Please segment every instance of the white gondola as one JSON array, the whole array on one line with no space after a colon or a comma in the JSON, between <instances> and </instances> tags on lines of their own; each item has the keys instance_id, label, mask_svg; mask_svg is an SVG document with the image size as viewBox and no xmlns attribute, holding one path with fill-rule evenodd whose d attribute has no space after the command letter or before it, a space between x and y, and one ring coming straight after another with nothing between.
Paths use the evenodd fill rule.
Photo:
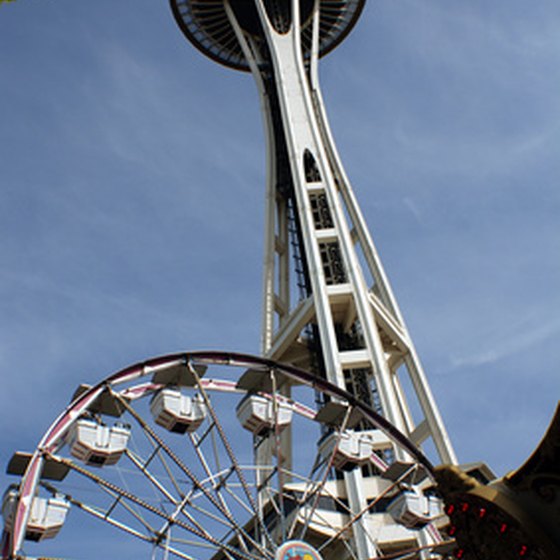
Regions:
<instances>
[{"instance_id":1,"label":"white gondola","mask_svg":"<svg viewBox=\"0 0 560 560\"><path fill-rule=\"evenodd\" d=\"M442 505L441 500L433 496L427 496L418 489L403 491L391 502L387 508L388 513L398 522L410 528L416 528L421 527L429 523L442 514Z\"/></svg>"},{"instance_id":2,"label":"white gondola","mask_svg":"<svg viewBox=\"0 0 560 560\"><path fill-rule=\"evenodd\" d=\"M287 402L276 401L276 407L272 398L254 394L249 394L239 403L236 409L237 417L243 427L256 435L261 435L276 428L280 432L286 428L292 421L293 411L291 406Z\"/></svg>"},{"instance_id":3,"label":"white gondola","mask_svg":"<svg viewBox=\"0 0 560 560\"><path fill-rule=\"evenodd\" d=\"M130 435L130 428L122 423L118 423L110 427L91 419L81 418L72 426L67 439L71 454L75 457L90 465L103 466L116 464L126 449Z\"/></svg>"},{"instance_id":4,"label":"white gondola","mask_svg":"<svg viewBox=\"0 0 560 560\"><path fill-rule=\"evenodd\" d=\"M196 431L206 417L206 406L200 396L191 397L183 394L178 389L166 388L156 393L150 404L150 409L156 423L169 431L182 434Z\"/></svg>"},{"instance_id":5,"label":"white gondola","mask_svg":"<svg viewBox=\"0 0 560 560\"><path fill-rule=\"evenodd\" d=\"M368 436L368 432L358 432L351 430L346 430L342 432L333 432L323 437L319 442L319 455L325 460L332 460L332 466L340 470L348 471L360 466L366 465L369 460L374 447L372 439Z\"/></svg>"},{"instance_id":6,"label":"white gondola","mask_svg":"<svg viewBox=\"0 0 560 560\"><path fill-rule=\"evenodd\" d=\"M68 501L58 496L55 496L50 498L36 497L32 500L31 508L25 534L26 539L36 542L55 537L59 532L65 521L70 505ZM5 530L9 533L12 529L13 523L13 519L18 498L18 492L17 487L11 486L4 495L2 507L2 514L4 518Z\"/></svg>"}]
</instances>

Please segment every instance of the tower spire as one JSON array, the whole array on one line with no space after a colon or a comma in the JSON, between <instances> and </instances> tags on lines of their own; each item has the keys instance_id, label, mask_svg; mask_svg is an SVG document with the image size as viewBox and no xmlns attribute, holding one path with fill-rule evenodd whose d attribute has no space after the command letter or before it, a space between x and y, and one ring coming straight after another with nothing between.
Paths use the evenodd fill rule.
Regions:
<instances>
[{"instance_id":1,"label":"tower spire","mask_svg":"<svg viewBox=\"0 0 560 560\"><path fill-rule=\"evenodd\" d=\"M267 137L267 174L262 343L262 352L268 358L306 368L358 396L384 416L419 448L431 439L440 463L456 464L455 454L411 339L339 157L329 127L318 82L318 58L334 49L354 27L366 0L170 0L175 18L188 39L208 57L235 69L252 71L260 94ZM355 470L342 474L345 496L354 515L361 517L354 530L360 559L379 557L383 549L398 538L424 544L431 538L425 529L403 536L395 529L397 525L383 512L364 516L370 502L384 490L378 473ZM378 452L386 463L406 462L409 458L388 440L378 446ZM394 528L384 533L379 527Z\"/></svg>"}]
</instances>

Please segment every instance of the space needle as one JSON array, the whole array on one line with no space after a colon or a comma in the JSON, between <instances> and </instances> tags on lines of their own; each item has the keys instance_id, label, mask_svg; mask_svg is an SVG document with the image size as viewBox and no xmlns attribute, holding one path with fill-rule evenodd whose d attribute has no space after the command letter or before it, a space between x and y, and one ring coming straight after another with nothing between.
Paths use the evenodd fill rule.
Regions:
<instances>
[{"instance_id":1,"label":"space needle","mask_svg":"<svg viewBox=\"0 0 560 560\"><path fill-rule=\"evenodd\" d=\"M186 38L205 55L231 69L250 72L257 83L266 132L267 168L262 338L260 356L218 351L181 352L142 361L111 374L94 385L80 384L68 405L45 432L33 453L17 451L8 463L7 472L20 478L5 491L2 503L4 523L0 545L1 560L45 557L40 545L56 537L65 558L76 540L63 529L68 512L81 541L104 542L105 552L121 543L102 531L119 531L132 539L126 553L155 560L173 557L188 560L381 560L449 558L455 542L435 486L433 462L456 466L456 457L418 357L335 146L319 88L318 67L319 58L335 49L353 29L363 11L365 0L170 0L173 15ZM76 513L92 520L93 524L74 521Z\"/></svg>"},{"instance_id":2,"label":"space needle","mask_svg":"<svg viewBox=\"0 0 560 560\"><path fill-rule=\"evenodd\" d=\"M215 61L233 69L251 72L258 87L266 130L267 156L266 219L262 340L262 354L268 358L302 367L346 390L370 405L420 448L430 440L441 463L456 464L455 454L411 339L334 144L319 87L318 59L336 48L353 29L363 9L366 0L170 0L174 16L183 33L196 48ZM387 485L380 469L355 469L336 475L345 481L343 492L353 514L360 519L354 528L359 559L374 558L412 538L427 545L433 537L428 528L407 528L384 511L362 515ZM388 440L374 437L377 455L394 471L406 468L409 458ZM320 404L332 425L344 421L334 402ZM369 426L357 425L354 433L367 432ZM410 489L420 491L413 483Z\"/></svg>"}]
</instances>

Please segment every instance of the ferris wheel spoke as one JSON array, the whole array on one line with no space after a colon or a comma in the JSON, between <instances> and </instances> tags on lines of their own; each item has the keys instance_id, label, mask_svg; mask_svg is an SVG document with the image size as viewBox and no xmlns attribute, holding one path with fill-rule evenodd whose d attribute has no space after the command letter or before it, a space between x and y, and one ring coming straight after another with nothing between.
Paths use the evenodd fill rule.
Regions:
<instances>
[{"instance_id":1,"label":"ferris wheel spoke","mask_svg":"<svg viewBox=\"0 0 560 560\"><path fill-rule=\"evenodd\" d=\"M396 480L376 496L376 498L369 503L367 505L363 510L356 515L351 517L349 521L345 524L332 536L317 549L320 551L324 549L330 544L343 535L345 531L349 530L354 523L356 522L387 495L391 493L395 488L399 486L402 481L407 478L416 467L415 464L403 472ZM368 535L372 543L375 544L374 540Z\"/></svg>"},{"instance_id":2,"label":"ferris wheel spoke","mask_svg":"<svg viewBox=\"0 0 560 560\"><path fill-rule=\"evenodd\" d=\"M266 555L266 551L237 521L223 494L224 491L228 492L249 514L254 515L255 513L250 507L233 492L230 490L231 484L228 483L228 479L234 472L232 467L224 471L216 473L212 472L196 438L194 438L194 434L190 434L192 443L198 458L207 476L207 479L200 481L200 486L205 487L208 483L220 505L220 511L224 518L215 515L192 502L190 506L207 516L229 527L239 541L240 545L247 551L249 550L247 543L261 552L261 554Z\"/></svg>"},{"instance_id":3,"label":"ferris wheel spoke","mask_svg":"<svg viewBox=\"0 0 560 560\"><path fill-rule=\"evenodd\" d=\"M199 479L192 471L160 437L155 432L131 406L123 399L121 401L127 408L130 413L143 429L160 447L191 482L195 488L205 495L205 496L216 508L224 513L219 503L214 496L202 483Z\"/></svg>"},{"instance_id":4,"label":"ferris wheel spoke","mask_svg":"<svg viewBox=\"0 0 560 560\"><path fill-rule=\"evenodd\" d=\"M58 435L56 455L45 445L36 450L51 473L62 473L62 479L41 479L34 491L38 508L74 506L84 515L103 522L149 547L155 560L273 560L278 547L291 540L305 541L326 559L341 555L348 560L363 559L355 525L364 530L371 521L372 510L380 500L392 499L405 490L416 464L404 464L355 510L350 507L337 472L370 464L374 465L375 436L353 427L361 408L350 397L327 386L317 388L313 379L285 383L281 375L295 375L280 365L258 367L240 384L238 369L254 366L249 363L216 363L227 368L229 377L223 381L192 376L184 387L164 383L136 385L137 380L111 386L119 415L112 425L107 403L94 403L74 416L67 435ZM409 548L383 560L411 560L424 550L430 558L437 556L437 544L415 549L412 541ZM320 416L308 407L317 390L336 403ZM306 440L314 441L318 426L327 424L329 429L311 453ZM49 521L57 515L56 511L42 526L28 524L28 531L51 531ZM375 536L367 533L366 538L374 550L379 551ZM47 489L53 498L41 497ZM239 423L231 421L233 409ZM166 378L172 379L176 372L171 370ZM259 375L265 376L265 382L260 386Z\"/></svg>"},{"instance_id":5,"label":"ferris wheel spoke","mask_svg":"<svg viewBox=\"0 0 560 560\"><path fill-rule=\"evenodd\" d=\"M217 522L229 527L230 525L224 521L221 517L199 507L195 507L191 500L195 492L194 487L186 496L177 483L173 474L165 462L164 457L160 455L160 459L164 462L164 466L178 493L182 500L176 499L171 492L167 490L159 480L147 470L146 466L149 462L150 458L146 461L142 461L133 453L127 450L125 452L129 459L139 468L142 473L152 484L169 502L175 506L175 511L171 515L174 519L179 513L183 515L202 532L205 532L204 528L191 516L184 509L187 504L206 516ZM158 533L166 533L168 529L172 524L172 521L167 521L165 526ZM158 452L162 448L158 445L155 450ZM150 457L154 457L153 453Z\"/></svg>"},{"instance_id":6,"label":"ferris wheel spoke","mask_svg":"<svg viewBox=\"0 0 560 560\"><path fill-rule=\"evenodd\" d=\"M148 523L140 513L133 508L123 499L124 494L114 491L102 483L97 485L114 500L108 508L103 508L86 503L82 500L79 500L73 496L62 492L50 484L43 482L40 484L45 488L53 495L63 496L69 503L90 515L115 527L142 540L149 542L154 542L157 532L155 528ZM113 517L112 515L118 504L122 507L144 527L148 534L144 533L124 522Z\"/></svg>"},{"instance_id":7,"label":"ferris wheel spoke","mask_svg":"<svg viewBox=\"0 0 560 560\"><path fill-rule=\"evenodd\" d=\"M341 542L348 553L348 557L354 560L358 560L356 555L356 551L352 547L349 542L349 538L345 537L344 533L339 533L338 538L338 542ZM314 515L317 524L321 525L325 528L329 529L333 531L337 531L337 527L334 525L318 510ZM320 547L317 548L318 552L323 551L326 547L324 542ZM307 531L306 532L303 537L300 537L300 540L303 540ZM333 542L330 538L328 542ZM309 524L307 528L309 529Z\"/></svg>"},{"instance_id":8,"label":"ferris wheel spoke","mask_svg":"<svg viewBox=\"0 0 560 560\"><path fill-rule=\"evenodd\" d=\"M262 519L262 516L254 509L248 506L244 500L234 490L231 485L226 485L223 489L232 499L240 507L255 521L255 535L253 538L247 530L236 523L233 524L239 532L247 538L256 549L260 551L262 555L271 557L275 554L268 548L271 547L274 549L276 545ZM266 539L266 543L261 542L258 540L260 535Z\"/></svg>"},{"instance_id":9,"label":"ferris wheel spoke","mask_svg":"<svg viewBox=\"0 0 560 560\"><path fill-rule=\"evenodd\" d=\"M314 521L319 525L336 533L336 539L332 537L320 545L317 549L319 552L327 548L328 545L336 540L343 543L349 553L351 558L356 558L355 552L348 543L348 539L344 534L352 527L353 521L345 525L343 530L341 530L323 515L320 510L316 510L313 514ZM308 517L305 531L299 538L300 540L304 540L310 528L309 518ZM337 503L349 513L347 506L338 501ZM357 518L358 518L362 515L360 514Z\"/></svg>"},{"instance_id":10,"label":"ferris wheel spoke","mask_svg":"<svg viewBox=\"0 0 560 560\"><path fill-rule=\"evenodd\" d=\"M246 533L243 531L237 523L231 523L225 520L219 516L196 504L196 502L192 502L188 505L192 510L213 521L220 524L226 528L230 529L230 532L232 532L239 537L245 536L247 537Z\"/></svg>"},{"instance_id":11,"label":"ferris wheel spoke","mask_svg":"<svg viewBox=\"0 0 560 560\"><path fill-rule=\"evenodd\" d=\"M324 543L318 548L321 550L325 549L328 545L344 535L345 532L351 530L352 526L356 523L370 510L371 504L367 504L363 509L353 516L351 514L349 521L345 524L331 537ZM371 543L375 546L375 541L366 533L367 538L370 539Z\"/></svg>"},{"instance_id":12,"label":"ferris wheel spoke","mask_svg":"<svg viewBox=\"0 0 560 560\"><path fill-rule=\"evenodd\" d=\"M186 510L187 505L196 513L201 514L204 518L212 520L229 529L229 533L235 536L243 550L248 554L249 548L244 540L248 539L253 547L258 547L258 543L254 542L242 527L237 524L232 516L225 519L202 507L196 503L196 498L194 488L181 502L176 505L176 509L172 517L175 518L179 514L185 515L190 522L197 527L208 536L210 535L202 525L198 523L193 515ZM169 520L166 526L162 531L166 531L172 527L173 523ZM220 542L226 538L227 532L220 540Z\"/></svg>"},{"instance_id":13,"label":"ferris wheel spoke","mask_svg":"<svg viewBox=\"0 0 560 560\"><path fill-rule=\"evenodd\" d=\"M298 501L298 507L304 506L306 501L309 501L319 488L315 487L311 492L309 488L320 483L304 477L294 472L288 473L296 480L304 481L307 485L308 498L305 498L305 493ZM325 483L321 491L323 495L333 501L334 504L342 511L349 512L348 507L337 495L330 492L328 487Z\"/></svg>"},{"instance_id":14,"label":"ferris wheel spoke","mask_svg":"<svg viewBox=\"0 0 560 560\"><path fill-rule=\"evenodd\" d=\"M308 478L303 478L305 485L303 495L299 498L298 503L300 510L321 490L325 488L329 472L329 462L321 459L317 453L314 462L311 468L310 474ZM299 516L295 515L290 527L287 538L291 539L297 527ZM320 480L318 482L314 477L320 476ZM290 474L294 477L294 472ZM297 477L298 479L302 479L302 477Z\"/></svg>"},{"instance_id":15,"label":"ferris wheel spoke","mask_svg":"<svg viewBox=\"0 0 560 560\"><path fill-rule=\"evenodd\" d=\"M152 448L152 449L145 460L140 452L133 451L127 447L124 452L128 459L132 462L139 472L148 478L153 485L161 492L168 495L170 500L173 501L171 492L165 488L155 475L151 474L148 468L156 458L158 459L173 487L178 496L182 496L184 492L175 475L169 465L166 459L164 450L160 440L154 439L149 431L145 430L143 425L139 423L146 440ZM124 396L113 393L115 397L120 400Z\"/></svg>"},{"instance_id":16,"label":"ferris wheel spoke","mask_svg":"<svg viewBox=\"0 0 560 560\"><path fill-rule=\"evenodd\" d=\"M195 379L196 383L211 416L217 432L228 456L232 466L236 473L238 478L242 485L245 494L251 506L256 513L257 507L244 475L240 467L236 456L216 413L206 390L201 381L200 377L194 367L190 363L188 364Z\"/></svg>"},{"instance_id":17,"label":"ferris wheel spoke","mask_svg":"<svg viewBox=\"0 0 560 560\"><path fill-rule=\"evenodd\" d=\"M106 518L110 518L113 512L119 505L123 508L143 526L149 533L153 535L157 534L156 529L146 521L143 515L133 507L125 500L123 495L116 495L107 488L102 488L105 492L114 497L114 501L105 513Z\"/></svg>"},{"instance_id":18,"label":"ferris wheel spoke","mask_svg":"<svg viewBox=\"0 0 560 560\"><path fill-rule=\"evenodd\" d=\"M156 490L157 490L166 498L172 503L176 503L176 500L171 492L165 488L163 484L159 481L157 477L152 474L146 467L146 463L141 461L134 453L127 449L125 450L125 454L127 457L139 470L148 480ZM171 479L174 480L174 477Z\"/></svg>"},{"instance_id":19,"label":"ferris wheel spoke","mask_svg":"<svg viewBox=\"0 0 560 560\"><path fill-rule=\"evenodd\" d=\"M211 543L215 543L216 539L210 535L210 534L199 521L197 521L193 515L184 509L185 503L179 503L175 510L166 521L160 532L160 535L169 535L170 530L176 523L177 518L179 514L184 515L193 526L197 528L201 535L204 535L204 539ZM199 508L198 512L202 512ZM245 552L249 552L246 548Z\"/></svg>"},{"instance_id":20,"label":"ferris wheel spoke","mask_svg":"<svg viewBox=\"0 0 560 560\"><path fill-rule=\"evenodd\" d=\"M164 511L156 507L128 491L123 489L112 483L92 473L86 469L63 457L49 456L54 460L66 466L98 484L98 485L115 493L130 502L135 504L157 516L166 520L188 532L216 546L217 550L227 550L231 552L235 558L244 558L248 560L254 560L253 556L234 548L227 544L221 542L205 530L201 530L194 526L173 517Z\"/></svg>"},{"instance_id":21,"label":"ferris wheel spoke","mask_svg":"<svg viewBox=\"0 0 560 560\"><path fill-rule=\"evenodd\" d=\"M251 515L255 515L255 510L251 508L239 497L238 493L234 492L230 485L224 487L225 492L247 513Z\"/></svg>"},{"instance_id":22,"label":"ferris wheel spoke","mask_svg":"<svg viewBox=\"0 0 560 560\"><path fill-rule=\"evenodd\" d=\"M210 433L211 425L205 432L202 437L198 437L197 434L193 433L189 434L189 438L196 455L206 475L211 482L212 486L215 487L215 473L213 473L201 447L208 434Z\"/></svg>"},{"instance_id":23,"label":"ferris wheel spoke","mask_svg":"<svg viewBox=\"0 0 560 560\"><path fill-rule=\"evenodd\" d=\"M315 485L302 504L303 506L312 499L312 506L307 513L306 511L305 520L298 538L303 539L308 529L312 519L316 512L319 506L321 496L326 486L338 449L338 444L332 447L333 448L328 458L324 461L325 467L319 483Z\"/></svg>"},{"instance_id":24,"label":"ferris wheel spoke","mask_svg":"<svg viewBox=\"0 0 560 560\"><path fill-rule=\"evenodd\" d=\"M98 517L124 529L133 534L139 532L124 523L112 517L114 511L119 507L125 509L152 537L146 537L149 541L158 531L145 518L139 510L126 501L128 496L133 494L127 489L122 489L115 485L106 481L83 467L78 466L75 462L70 459L60 457L50 454L46 454L45 457L64 464L75 472L91 481L107 495L111 498L111 503L103 508L99 505L95 506L86 504L82 501L77 500L71 495L56 488L52 485L43 481L40 484L53 495L64 495L67 500L72 503L77 502L80 508Z\"/></svg>"},{"instance_id":25,"label":"ferris wheel spoke","mask_svg":"<svg viewBox=\"0 0 560 560\"><path fill-rule=\"evenodd\" d=\"M171 554L184 560L198 560L196 557L191 555L172 545L171 542L181 545L199 549L207 549L216 552L221 552L229 560L238 560L239 556L233 556L229 551L216 549L216 547L211 545L192 541L185 539L179 539L171 538L170 542L162 543L158 543L156 546L164 551L166 555ZM255 558L251 558L251 560L258 560Z\"/></svg>"},{"instance_id":26,"label":"ferris wheel spoke","mask_svg":"<svg viewBox=\"0 0 560 560\"><path fill-rule=\"evenodd\" d=\"M301 511L305 511L305 507L307 503L313 500L312 504L308 512L306 512L303 525L300 533L299 538L303 539L309 527L309 525L319 506L319 500L327 482L330 468L330 464L327 464L322 477L318 484L317 483L311 492L310 492L301 500L300 505ZM290 533L292 535L296 528L298 521L298 516L295 516Z\"/></svg>"},{"instance_id":27,"label":"ferris wheel spoke","mask_svg":"<svg viewBox=\"0 0 560 560\"><path fill-rule=\"evenodd\" d=\"M282 541L286 541L287 536L286 517L286 505L284 499L284 471L283 466L288 458L283 456L282 450L283 446L280 423L280 405L278 399L278 381L275 369L271 369L269 373L272 384L273 425L273 453L276 460L276 467L271 475L276 474L278 490L278 505L281 529ZM274 504L276 502L271 496L271 500Z\"/></svg>"},{"instance_id":28,"label":"ferris wheel spoke","mask_svg":"<svg viewBox=\"0 0 560 560\"><path fill-rule=\"evenodd\" d=\"M175 556L184 560L198 560L191 555L184 552L174 547L167 543L165 544L158 544L157 548L163 549L166 554L171 554ZM190 546L196 546L196 544L186 540L183 544ZM232 556L231 557L228 552L227 557L231 560L236 560Z\"/></svg>"},{"instance_id":29,"label":"ferris wheel spoke","mask_svg":"<svg viewBox=\"0 0 560 560\"><path fill-rule=\"evenodd\" d=\"M185 495L184 502L191 507L197 509L202 512L209 517L215 520L219 520L220 523L229 527L231 524L233 518L230 518L220 510L216 513L211 512L203 507L197 503L202 495L205 497L205 494L201 492L195 486ZM224 515L224 518L220 517L219 513L220 514Z\"/></svg>"},{"instance_id":30,"label":"ferris wheel spoke","mask_svg":"<svg viewBox=\"0 0 560 560\"><path fill-rule=\"evenodd\" d=\"M99 520L107 523L122 531L123 531L137 538L147 542L154 542L153 534L149 536L135 529L124 523L109 516L107 516L105 512L100 511L96 508L68 495L64 495L72 505L76 507Z\"/></svg>"},{"instance_id":31,"label":"ferris wheel spoke","mask_svg":"<svg viewBox=\"0 0 560 560\"><path fill-rule=\"evenodd\" d=\"M234 517L222 493L223 488L223 484L216 484L216 476L211 470L208 461L207 461L201 448L201 444L204 440L204 436L201 438L196 438L196 434L189 434L189 436L197 457L203 469L207 476L211 486L224 511L224 514L227 518L234 526L240 538L246 532L235 522Z\"/></svg>"},{"instance_id":32,"label":"ferris wheel spoke","mask_svg":"<svg viewBox=\"0 0 560 560\"><path fill-rule=\"evenodd\" d=\"M116 397L139 424L145 433L154 443L158 449L158 453L163 452L169 457L190 480L194 488L200 492L224 517L223 520L214 515L213 518L234 531L243 548L248 550L245 540L250 541L251 545L265 553L265 549L256 541L237 523L221 497L216 497L196 475L177 456L173 451L155 432L134 409L128 402L117 393L114 393ZM173 498L153 476L150 480L173 502L177 502ZM240 469L232 465L229 474L222 475L220 483L223 486L227 484L227 476L235 471L239 477ZM175 480L170 468L166 468L171 480ZM142 461L136 461L138 468L142 467ZM240 480L245 489L247 485L244 481ZM148 476L147 471L143 469L144 475ZM215 481L211 486L216 487ZM188 504L185 500L183 505ZM178 488L176 481L174 485ZM253 508L252 513L256 513ZM199 508L200 511L206 511ZM185 511L181 512L186 515ZM219 494L219 487L217 493Z\"/></svg>"},{"instance_id":33,"label":"ferris wheel spoke","mask_svg":"<svg viewBox=\"0 0 560 560\"><path fill-rule=\"evenodd\" d=\"M154 544L154 553L151 560L155 560L155 549L161 549L164 553L164 560L167 560L169 553L184 560L198 560L196 557L172 545L171 543L175 543L192 548L201 549L206 549L217 552L218 551L215 545L184 539L172 537L167 532L165 543L162 538ZM227 551L223 551L224 556L229 560L236 560L240 557L234 557Z\"/></svg>"},{"instance_id":34,"label":"ferris wheel spoke","mask_svg":"<svg viewBox=\"0 0 560 560\"><path fill-rule=\"evenodd\" d=\"M216 412L206 389L198 373L192 364L188 363L191 373L196 381L196 385L203 399L211 418L212 422L231 464L232 469L235 473L240 483L249 505L252 510L263 537L267 540L269 546L275 546L274 540L270 534L262 515L261 508L258 507L253 496L248 483L230 442ZM220 454L216 452L216 458Z\"/></svg>"},{"instance_id":35,"label":"ferris wheel spoke","mask_svg":"<svg viewBox=\"0 0 560 560\"><path fill-rule=\"evenodd\" d=\"M442 542L429 544L410 548L393 553L383 555L376 558L376 560L415 560L418 558L418 554L424 552L438 552L434 549L438 547L452 546L455 542L454 540L448 540ZM446 554L444 558L449 558Z\"/></svg>"}]
</instances>

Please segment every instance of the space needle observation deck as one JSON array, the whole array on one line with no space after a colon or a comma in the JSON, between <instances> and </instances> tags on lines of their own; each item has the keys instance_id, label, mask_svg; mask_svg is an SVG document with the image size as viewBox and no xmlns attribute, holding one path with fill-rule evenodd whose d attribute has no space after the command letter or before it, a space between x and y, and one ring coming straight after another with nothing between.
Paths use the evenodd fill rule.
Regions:
<instances>
[{"instance_id":1,"label":"space needle observation deck","mask_svg":"<svg viewBox=\"0 0 560 560\"><path fill-rule=\"evenodd\" d=\"M248 0L229 0L229 10L223 0L171 0L171 5L175 19L186 37L203 53L218 62L232 68L248 71L249 65L230 19L228 12L234 15L242 31L258 41L264 34L255 2ZM338 46L351 30L362 12L366 0L319 0L319 23L318 42L319 56L326 54ZM313 40L313 16L316 5L315 0L300 0L299 5L303 52L306 59L310 57ZM289 2L265 0L263 4L275 29L281 32L289 28L292 20L291 14L292 8Z\"/></svg>"}]
</instances>

